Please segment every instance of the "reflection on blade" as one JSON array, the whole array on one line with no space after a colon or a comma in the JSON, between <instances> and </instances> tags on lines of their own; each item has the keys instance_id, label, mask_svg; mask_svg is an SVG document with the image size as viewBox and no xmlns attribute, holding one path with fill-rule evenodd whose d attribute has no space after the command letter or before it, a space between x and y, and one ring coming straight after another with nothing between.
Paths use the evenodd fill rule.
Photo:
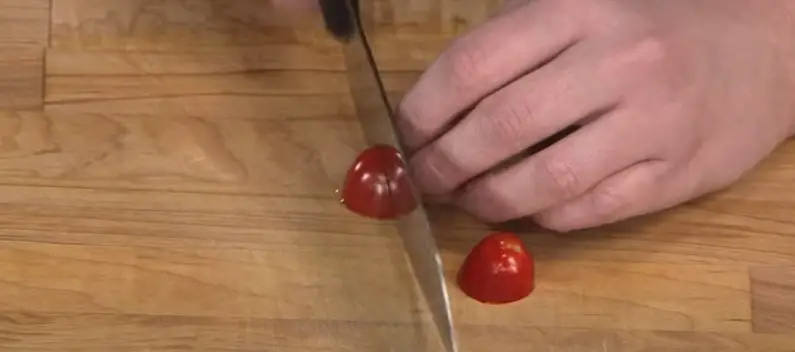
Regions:
<instances>
[{"instance_id":1,"label":"reflection on blade","mask_svg":"<svg viewBox=\"0 0 795 352\"><path fill-rule=\"evenodd\" d=\"M367 140L371 145L380 144L392 145L404 156L404 148L397 134L390 107L364 32L360 27L358 1L342 0L321 0L324 16L328 30L342 42L353 97L359 119ZM433 236L427 215L423 206L419 204L412 212L398 220L398 229L413 271L426 301L431 310L433 320L447 352L458 352L453 326L449 297L444 280L441 258ZM420 195L412 184L412 189L415 199L420 199Z\"/></svg>"},{"instance_id":2,"label":"reflection on blade","mask_svg":"<svg viewBox=\"0 0 795 352\"><path fill-rule=\"evenodd\" d=\"M399 231L410 260L414 274L418 281L426 301L432 312L434 322L447 352L454 352L458 351L453 325L449 298L444 279L441 258L435 243L427 217L423 208L420 206L398 222Z\"/></svg>"}]
</instances>

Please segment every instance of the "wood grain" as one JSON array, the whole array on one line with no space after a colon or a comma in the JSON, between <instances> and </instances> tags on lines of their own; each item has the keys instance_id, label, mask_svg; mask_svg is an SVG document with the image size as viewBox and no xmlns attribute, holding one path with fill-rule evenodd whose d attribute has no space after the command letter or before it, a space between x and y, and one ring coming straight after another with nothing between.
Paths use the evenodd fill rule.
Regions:
<instances>
[{"instance_id":1,"label":"wood grain","mask_svg":"<svg viewBox=\"0 0 795 352\"><path fill-rule=\"evenodd\" d=\"M294 43L299 42L307 44L317 41L332 43L325 34L321 21L287 16L285 12L271 10L265 1L255 0L207 0L196 2L171 1L127 0L120 2L109 2L102 0L55 0L52 6L52 22L51 45L58 48L74 47L116 49L154 49L237 46ZM316 20L318 16L309 16Z\"/></svg>"},{"instance_id":2,"label":"wood grain","mask_svg":"<svg viewBox=\"0 0 795 352\"><path fill-rule=\"evenodd\" d=\"M54 67L53 74L47 77L47 101L56 104L77 101L101 101L158 97L225 96L284 96L347 95L348 89L345 72L340 70L328 71L320 69L291 71L287 64L277 68L240 64L228 61L216 62L201 53L190 53L180 57L175 57L172 65L154 66L150 62L161 62L155 55L97 55L89 58L85 54L73 59L67 54L56 54L48 57L48 67ZM116 73L70 71L61 61L78 60L95 63L102 66L110 66L118 62L124 62L126 66ZM416 80L418 72L386 72L384 79L391 92L405 90ZM191 65L191 61L203 59L192 69L185 65ZM137 67L129 72L123 72L131 67Z\"/></svg>"},{"instance_id":3,"label":"wood grain","mask_svg":"<svg viewBox=\"0 0 795 352\"><path fill-rule=\"evenodd\" d=\"M43 48L38 47L18 47L14 46L6 47L0 46L0 109L19 109L42 108L44 92L43 90L44 70Z\"/></svg>"},{"instance_id":4,"label":"wood grain","mask_svg":"<svg viewBox=\"0 0 795 352\"><path fill-rule=\"evenodd\" d=\"M120 187L182 191L242 193L266 195L333 197L346 171L337 161L347 155L351 161L356 155L355 141L361 140L355 121L349 119L241 120L173 116L167 119L149 115L104 115L94 114L24 112L0 114L0 124L8 127L0 135L8 141L0 150L0 172L3 182L21 185L97 187ZM346 140L332 137L346 135ZM331 136L328 131L340 131ZM276 168L274 162L283 165Z\"/></svg>"},{"instance_id":5,"label":"wood grain","mask_svg":"<svg viewBox=\"0 0 795 352\"><path fill-rule=\"evenodd\" d=\"M148 316L124 314L37 314L14 312L7 312L0 316L1 337L6 341L4 346L10 350L29 351L137 351L146 350L157 351L202 350L225 351L285 351L289 352L312 351L374 351L402 347L412 350L421 350L422 344L398 339L405 337L411 338L419 336L416 326L404 324L365 324L349 321L290 320L181 316ZM699 333L672 331L656 331L514 327L498 326L468 326L461 326L462 342L474 351L484 351L494 347L495 339L506 346L521 346L521 351L543 350L587 352L592 351L624 351L749 352L764 351L777 352L792 351L795 336L782 334L718 333ZM30 339L19 337L34 334L42 338ZM68 349L64 349L62 341L70 341ZM157 336L169 336L168 341Z\"/></svg>"},{"instance_id":6,"label":"wood grain","mask_svg":"<svg viewBox=\"0 0 795 352\"><path fill-rule=\"evenodd\" d=\"M0 46L43 46L48 39L50 12L50 0L29 0L25 1L15 0L0 0Z\"/></svg>"},{"instance_id":7,"label":"wood grain","mask_svg":"<svg viewBox=\"0 0 795 352\"><path fill-rule=\"evenodd\" d=\"M363 219L344 210L335 195L348 166L365 143L350 99L340 48L326 35L317 13L280 13L263 0L51 0L0 0L0 351L341 351L438 351L427 308L415 289L394 224ZM456 270L467 252L488 228L458 211L433 205L429 208L443 256L463 351L795 351L795 219L795 143L787 143L739 183L729 189L661 213L587 231L560 235L521 226L522 236L537 258L537 290L530 298L509 306L483 306L467 298L454 285ZM397 102L455 36L490 18L501 1L445 0L376 0L365 18L373 24L373 46L391 98Z\"/></svg>"},{"instance_id":8,"label":"wood grain","mask_svg":"<svg viewBox=\"0 0 795 352\"><path fill-rule=\"evenodd\" d=\"M754 331L765 333L795 333L795 267L757 267L750 270L751 278L753 313L754 311L753 322Z\"/></svg>"}]
</instances>

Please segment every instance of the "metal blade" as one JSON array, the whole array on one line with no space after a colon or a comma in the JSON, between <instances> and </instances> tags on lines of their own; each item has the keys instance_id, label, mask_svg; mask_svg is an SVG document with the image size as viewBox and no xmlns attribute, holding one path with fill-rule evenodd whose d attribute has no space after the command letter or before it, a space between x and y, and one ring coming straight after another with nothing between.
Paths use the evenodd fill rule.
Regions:
<instances>
[{"instance_id":1,"label":"metal blade","mask_svg":"<svg viewBox=\"0 0 795 352\"><path fill-rule=\"evenodd\" d=\"M387 144L393 146L404 156L405 149L398 133L386 93L359 17L359 3L355 0L320 0L328 30L342 43L349 77L351 91L361 125L369 144ZM433 236L431 227L424 207L419 204L412 212L398 219L398 230L409 258L412 270L432 314L435 325L446 351L457 352L458 348L454 331L449 295L445 284L441 257ZM420 199L420 194L412 183L412 189L415 199Z\"/></svg>"}]
</instances>

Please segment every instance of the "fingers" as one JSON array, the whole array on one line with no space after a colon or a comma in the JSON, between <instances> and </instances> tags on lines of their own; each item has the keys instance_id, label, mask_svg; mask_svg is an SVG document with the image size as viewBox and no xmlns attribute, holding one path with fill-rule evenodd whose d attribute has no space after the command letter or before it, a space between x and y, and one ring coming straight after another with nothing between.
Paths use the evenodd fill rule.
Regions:
<instances>
[{"instance_id":1,"label":"fingers","mask_svg":"<svg viewBox=\"0 0 795 352\"><path fill-rule=\"evenodd\" d=\"M439 138L419 151L410 159L417 182L426 194L437 195L449 193L467 181L561 130L578 122L584 118L617 104L620 97L620 78L615 75L608 60L594 55L591 47L578 44L548 64L516 81L487 97L454 127Z\"/></svg>"},{"instance_id":2,"label":"fingers","mask_svg":"<svg viewBox=\"0 0 795 352\"><path fill-rule=\"evenodd\" d=\"M549 59L577 41L579 36L578 22L573 15L556 10L556 5L561 1L534 1L516 10L490 20L472 32L460 38L438 58L422 76L398 106L398 126L409 148L416 149L440 134L461 112L472 106L480 99Z\"/></svg>"},{"instance_id":3,"label":"fingers","mask_svg":"<svg viewBox=\"0 0 795 352\"><path fill-rule=\"evenodd\" d=\"M640 161L649 159L651 154L647 131L639 129L639 124L634 123L630 111L623 109L606 115L544 150L504 170L489 174L476 180L464 189L454 200L457 205L474 215L486 221L500 222L531 215L579 196L609 176Z\"/></svg>"},{"instance_id":4,"label":"fingers","mask_svg":"<svg viewBox=\"0 0 795 352\"><path fill-rule=\"evenodd\" d=\"M667 167L663 161L648 161L636 164L608 178L597 185L594 189L575 199L539 213L533 217L536 223L548 229L563 232L603 225L661 210L676 203L673 199L679 194L661 186L659 182Z\"/></svg>"}]
</instances>

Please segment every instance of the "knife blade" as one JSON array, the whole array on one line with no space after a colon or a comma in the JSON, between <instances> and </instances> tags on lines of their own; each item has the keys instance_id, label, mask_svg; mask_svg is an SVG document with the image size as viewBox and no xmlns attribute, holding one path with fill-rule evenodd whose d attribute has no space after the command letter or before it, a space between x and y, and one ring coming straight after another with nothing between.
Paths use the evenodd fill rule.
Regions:
<instances>
[{"instance_id":1,"label":"knife blade","mask_svg":"<svg viewBox=\"0 0 795 352\"><path fill-rule=\"evenodd\" d=\"M319 0L327 30L341 43L347 69L351 92L358 117L368 143L391 145L404 155L405 147L398 133L391 107L361 21L359 0ZM420 201L418 206L411 212L398 219L397 227L414 276L420 287L426 303L431 311L433 322L444 347L447 352L458 352L458 347L452 317L450 299L445 283L441 258L427 214ZM410 179L411 191L416 199L420 199L421 195Z\"/></svg>"}]
</instances>

